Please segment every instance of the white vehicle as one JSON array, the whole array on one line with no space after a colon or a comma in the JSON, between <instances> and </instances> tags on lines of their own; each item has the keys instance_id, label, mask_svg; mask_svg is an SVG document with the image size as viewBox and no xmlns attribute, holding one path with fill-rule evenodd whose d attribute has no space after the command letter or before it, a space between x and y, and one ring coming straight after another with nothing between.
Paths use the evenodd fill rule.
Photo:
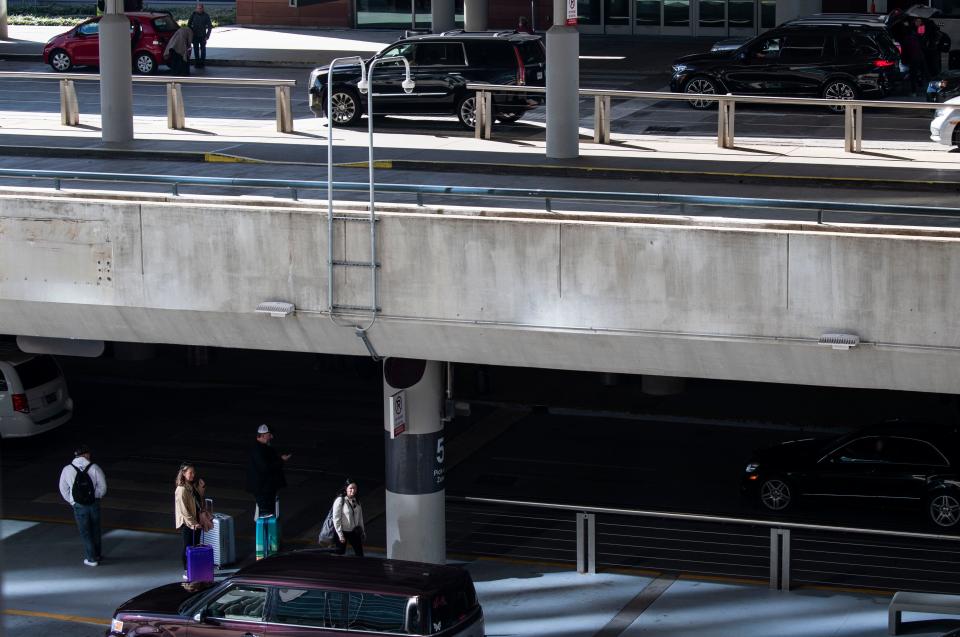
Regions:
<instances>
[{"instance_id":1,"label":"white vehicle","mask_svg":"<svg viewBox=\"0 0 960 637\"><path fill-rule=\"evenodd\" d=\"M0 344L0 438L26 437L48 431L69 421L73 414L73 402L69 395L64 377L54 358L50 356L24 353L11 344Z\"/></svg>"},{"instance_id":2,"label":"white vehicle","mask_svg":"<svg viewBox=\"0 0 960 637\"><path fill-rule=\"evenodd\" d=\"M960 110L960 97L955 97L946 101L944 105L953 105L953 108L948 107L940 108L935 112L935 116L930 125L931 139L935 142L949 146L960 146Z\"/></svg>"}]
</instances>

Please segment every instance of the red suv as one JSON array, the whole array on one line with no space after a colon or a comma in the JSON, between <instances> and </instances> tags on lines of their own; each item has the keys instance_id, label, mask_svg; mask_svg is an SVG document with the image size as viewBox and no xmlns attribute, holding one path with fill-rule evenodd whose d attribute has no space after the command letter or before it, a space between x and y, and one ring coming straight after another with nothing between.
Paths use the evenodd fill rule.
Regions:
<instances>
[{"instance_id":1,"label":"red suv","mask_svg":"<svg viewBox=\"0 0 960 637\"><path fill-rule=\"evenodd\" d=\"M154 13L138 12L126 14L130 21L131 44L133 67L139 73L148 74L154 73L163 59L163 53L167 42L179 26L168 13ZM43 60L58 72L67 72L75 66L99 66L99 35L98 31L100 16L87 20L48 41L43 50Z\"/></svg>"}]
</instances>

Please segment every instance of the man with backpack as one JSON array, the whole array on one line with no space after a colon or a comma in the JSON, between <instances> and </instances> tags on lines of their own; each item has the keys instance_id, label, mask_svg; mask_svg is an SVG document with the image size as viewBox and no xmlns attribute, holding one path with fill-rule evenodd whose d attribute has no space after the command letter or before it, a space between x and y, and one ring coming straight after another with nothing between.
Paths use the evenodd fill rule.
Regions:
<instances>
[{"instance_id":1,"label":"man with backpack","mask_svg":"<svg viewBox=\"0 0 960 637\"><path fill-rule=\"evenodd\" d=\"M84 564L88 566L97 566L102 558L101 547L100 502L107 490L106 480L102 469L91 461L91 453L88 445L80 444L74 452L74 460L62 469L59 484L59 490L65 501L72 506L75 520L84 546L85 555Z\"/></svg>"}]
</instances>

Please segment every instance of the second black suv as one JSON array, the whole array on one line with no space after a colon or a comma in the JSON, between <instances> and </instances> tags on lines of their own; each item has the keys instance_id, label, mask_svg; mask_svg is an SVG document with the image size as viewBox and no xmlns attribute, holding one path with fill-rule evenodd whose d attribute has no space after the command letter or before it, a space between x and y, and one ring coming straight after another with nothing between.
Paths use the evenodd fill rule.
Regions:
<instances>
[{"instance_id":1,"label":"second black suv","mask_svg":"<svg viewBox=\"0 0 960 637\"><path fill-rule=\"evenodd\" d=\"M788 23L750 40L737 48L681 57L674 62L670 89L675 92L710 94L746 94L821 97L831 99L854 99L862 97L880 97L897 92L905 83L905 73L900 66L900 57L895 43L885 29L863 24L835 22L808 22ZM690 100L690 107L701 109L715 107L715 100Z\"/></svg>"},{"instance_id":2,"label":"second black suv","mask_svg":"<svg viewBox=\"0 0 960 637\"><path fill-rule=\"evenodd\" d=\"M434 115L455 114L463 126L473 128L475 121L475 94L466 88L467 82L541 86L545 85L545 48L539 36L514 32L474 32L452 31L440 34L415 36L399 40L365 62L368 69L373 60L378 59L373 76L373 108L376 115L399 114ZM335 125L355 125L366 111L366 94L357 89L362 70L356 65L338 65L334 71L332 119ZM542 103L542 95L513 93L494 96L494 116L501 121L517 121L525 111ZM309 82L309 104L315 115L324 117L327 103L328 66L322 66L312 71ZM405 58L410 64L415 87L409 94L404 91L405 66L400 58Z\"/></svg>"}]
</instances>

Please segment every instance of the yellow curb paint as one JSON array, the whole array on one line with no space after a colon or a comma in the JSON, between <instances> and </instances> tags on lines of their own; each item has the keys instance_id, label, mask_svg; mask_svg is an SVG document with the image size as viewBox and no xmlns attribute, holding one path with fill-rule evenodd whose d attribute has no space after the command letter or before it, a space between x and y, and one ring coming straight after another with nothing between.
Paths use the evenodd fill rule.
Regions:
<instances>
[{"instance_id":1,"label":"yellow curb paint","mask_svg":"<svg viewBox=\"0 0 960 637\"><path fill-rule=\"evenodd\" d=\"M351 168L367 168L370 163L366 161L361 162L352 162L335 164L336 167ZM379 169L391 169L395 166L393 160L374 160L374 168ZM445 162L423 162L428 164L443 163L445 164Z\"/></svg>"},{"instance_id":2,"label":"yellow curb paint","mask_svg":"<svg viewBox=\"0 0 960 637\"><path fill-rule=\"evenodd\" d=\"M204 161L208 163L266 163L260 160L239 156L230 155L218 153L204 153Z\"/></svg>"},{"instance_id":3,"label":"yellow curb paint","mask_svg":"<svg viewBox=\"0 0 960 637\"><path fill-rule=\"evenodd\" d=\"M104 626L109 626L111 622L105 621L101 618L93 618L81 616L52 613L36 611L31 611L11 609L6 609L1 612L8 615L31 617L50 619L67 622L89 624Z\"/></svg>"}]
</instances>

